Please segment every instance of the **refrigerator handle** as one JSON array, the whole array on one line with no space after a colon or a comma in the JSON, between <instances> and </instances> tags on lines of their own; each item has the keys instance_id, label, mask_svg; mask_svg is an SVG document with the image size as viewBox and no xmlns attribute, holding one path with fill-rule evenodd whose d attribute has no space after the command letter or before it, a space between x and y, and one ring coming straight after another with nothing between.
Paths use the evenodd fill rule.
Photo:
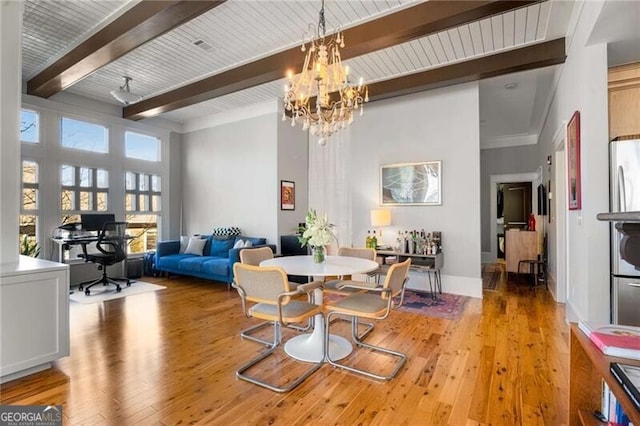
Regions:
<instances>
[{"instance_id":1,"label":"refrigerator handle","mask_svg":"<svg viewBox=\"0 0 640 426\"><path fill-rule=\"evenodd\" d=\"M619 191L618 202L619 203L618 210L620 212L626 212L626 193L625 184L624 169L622 166L618 166L618 193Z\"/></svg>"},{"instance_id":2,"label":"refrigerator handle","mask_svg":"<svg viewBox=\"0 0 640 426\"><path fill-rule=\"evenodd\" d=\"M636 283L630 282L627 284L632 287L639 287L640 289L640 283Z\"/></svg>"}]
</instances>

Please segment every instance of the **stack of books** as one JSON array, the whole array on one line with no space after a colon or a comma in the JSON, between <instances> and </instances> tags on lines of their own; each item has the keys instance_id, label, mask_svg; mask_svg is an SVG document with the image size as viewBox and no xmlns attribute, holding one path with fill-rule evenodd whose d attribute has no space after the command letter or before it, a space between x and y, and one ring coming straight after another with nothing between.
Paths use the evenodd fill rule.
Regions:
<instances>
[{"instance_id":1,"label":"stack of books","mask_svg":"<svg viewBox=\"0 0 640 426\"><path fill-rule=\"evenodd\" d=\"M580 321L578 326L605 355L622 358L640 360L640 327L611 324L601 325ZM634 404L637 410L640 411L640 366L617 362L611 362L610 367L611 372ZM601 411L609 424L626 425L630 424L629 420L615 397L604 383L603 396Z\"/></svg>"},{"instance_id":2,"label":"stack of books","mask_svg":"<svg viewBox=\"0 0 640 426\"><path fill-rule=\"evenodd\" d=\"M613 375L623 387L625 391L630 397L636 408L636 409L640 411L640 367L616 362L612 362L610 368Z\"/></svg>"},{"instance_id":3,"label":"stack of books","mask_svg":"<svg viewBox=\"0 0 640 426\"><path fill-rule=\"evenodd\" d=\"M593 413L598 419L609 426L629 426L633 425L628 416L623 410L621 405L617 400L615 396L606 383L603 380L602 399L602 404L600 413Z\"/></svg>"},{"instance_id":4,"label":"stack of books","mask_svg":"<svg viewBox=\"0 0 640 426\"><path fill-rule=\"evenodd\" d=\"M585 333L591 340L605 355L640 360L640 327L611 324L603 325L597 325L592 323L580 321L578 325L581 331Z\"/></svg>"}]
</instances>

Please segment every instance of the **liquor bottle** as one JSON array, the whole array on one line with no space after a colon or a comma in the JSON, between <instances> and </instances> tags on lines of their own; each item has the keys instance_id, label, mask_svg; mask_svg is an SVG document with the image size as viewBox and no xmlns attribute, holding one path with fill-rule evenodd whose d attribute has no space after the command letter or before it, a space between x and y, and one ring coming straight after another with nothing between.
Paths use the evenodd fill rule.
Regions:
<instances>
[{"instance_id":1,"label":"liquor bottle","mask_svg":"<svg viewBox=\"0 0 640 426\"><path fill-rule=\"evenodd\" d=\"M367 232L366 242L365 247L367 248L371 248L372 240L369 229Z\"/></svg>"},{"instance_id":2,"label":"liquor bottle","mask_svg":"<svg viewBox=\"0 0 640 426\"><path fill-rule=\"evenodd\" d=\"M415 254L415 241L411 232L409 235L408 244L408 248L407 253L410 254Z\"/></svg>"},{"instance_id":3,"label":"liquor bottle","mask_svg":"<svg viewBox=\"0 0 640 426\"><path fill-rule=\"evenodd\" d=\"M377 247L377 241L376 232L374 229L373 234L373 235L371 239L371 246L370 248L376 249Z\"/></svg>"},{"instance_id":4,"label":"liquor bottle","mask_svg":"<svg viewBox=\"0 0 640 426\"><path fill-rule=\"evenodd\" d=\"M398 252L402 252L403 246L402 232L400 231L398 231L398 235L396 239L395 251Z\"/></svg>"}]
</instances>

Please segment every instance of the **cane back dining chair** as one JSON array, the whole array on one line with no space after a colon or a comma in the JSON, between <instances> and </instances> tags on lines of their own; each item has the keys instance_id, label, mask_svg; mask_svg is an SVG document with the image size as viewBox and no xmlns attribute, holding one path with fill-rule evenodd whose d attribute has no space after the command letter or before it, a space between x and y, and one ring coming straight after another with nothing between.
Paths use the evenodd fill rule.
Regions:
<instances>
[{"instance_id":1,"label":"cane back dining chair","mask_svg":"<svg viewBox=\"0 0 640 426\"><path fill-rule=\"evenodd\" d=\"M272 249L269 247L261 247L257 248L250 248L244 249L239 252L240 262L246 265L259 266L262 261L272 259L274 257ZM260 343L269 346L272 342L255 336L253 334L265 328L273 325L272 321L265 321L241 331L241 336L246 339ZM300 331L308 331L312 326L313 322L313 317L304 328L294 324L288 324L287 327ZM289 288L293 291L297 289L298 283L289 282ZM312 295L307 295L309 303L313 302Z\"/></svg>"},{"instance_id":2,"label":"cane back dining chair","mask_svg":"<svg viewBox=\"0 0 640 426\"><path fill-rule=\"evenodd\" d=\"M266 260L273 259L274 255L272 249L269 247L261 247L257 248L249 248L241 250L239 254L240 260L241 263L254 266L260 266L261 262ZM292 290L295 290L299 284L294 282L288 282Z\"/></svg>"},{"instance_id":3,"label":"cane back dining chair","mask_svg":"<svg viewBox=\"0 0 640 426\"><path fill-rule=\"evenodd\" d=\"M299 285L296 290L291 290L287 277L283 269L279 267L261 267L239 263L234 263L235 282L231 285L238 290L242 303L242 310L246 316L264 320L270 322L273 326L273 339L269 344L267 350L239 368L236 373L237 377L241 379L277 392L286 392L292 390L322 366L322 362L315 363L302 374L287 384L274 384L250 374L247 371L259 365L262 361L273 355L282 342L282 327L292 323L301 323L316 315L321 313L321 306L301 300L294 299L293 296L309 292L321 287L322 282L318 281ZM269 375L274 375L270 370Z\"/></svg>"},{"instance_id":4,"label":"cane back dining chair","mask_svg":"<svg viewBox=\"0 0 640 426\"><path fill-rule=\"evenodd\" d=\"M361 292L363 287L372 288L380 287L376 282L364 281L353 281L351 276L348 275L325 281L323 287L323 292L344 295L356 291ZM369 248L362 248L340 247L338 252L338 256L342 256L359 258L376 261L376 250ZM362 339L373 330L374 326L373 322L360 322L356 317L356 326L361 325L365 327L363 331L359 333L359 338ZM345 320L351 322L351 319L339 317L335 320Z\"/></svg>"},{"instance_id":5,"label":"cane back dining chair","mask_svg":"<svg viewBox=\"0 0 640 426\"><path fill-rule=\"evenodd\" d=\"M410 258L403 262L395 264L390 267L384 283L382 287L373 289L367 287L361 288L368 291L352 293L340 300L325 305L326 317L326 336L330 335L331 318L336 315L346 315L352 318L351 337L355 346L365 348L388 355L396 359L395 367L391 373L384 374L356 367L354 364L340 363L331 359L329 352L325 350L325 358L331 365L372 378L380 380L390 380L395 377L406 361L406 355L400 352L366 343L357 334L357 318L365 318L377 320L382 320L388 317L392 309L400 307L404 301L404 293L408 277L411 260ZM358 290L356 285L346 284L338 288L349 286Z\"/></svg>"},{"instance_id":6,"label":"cane back dining chair","mask_svg":"<svg viewBox=\"0 0 640 426\"><path fill-rule=\"evenodd\" d=\"M340 247L338 251L338 256L353 257L375 261L377 256L375 249L366 248L362 248ZM337 290L342 281L348 281L352 279L351 275L346 275L337 277L334 279L326 279L324 285L324 290L328 292L337 292L341 293L348 292L348 290ZM374 283L371 283L372 287L375 287ZM365 287L368 284L364 284Z\"/></svg>"}]
</instances>

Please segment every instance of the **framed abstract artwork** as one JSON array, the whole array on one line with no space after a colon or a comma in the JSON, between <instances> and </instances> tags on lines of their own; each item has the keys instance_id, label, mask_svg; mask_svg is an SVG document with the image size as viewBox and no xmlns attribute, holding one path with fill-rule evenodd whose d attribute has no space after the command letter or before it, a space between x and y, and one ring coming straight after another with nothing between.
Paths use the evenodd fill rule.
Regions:
<instances>
[{"instance_id":1,"label":"framed abstract artwork","mask_svg":"<svg viewBox=\"0 0 640 426\"><path fill-rule=\"evenodd\" d=\"M408 163L385 165L381 166L380 173L380 205L442 205L442 165L441 161L429 161L431 162Z\"/></svg>"},{"instance_id":2,"label":"framed abstract artwork","mask_svg":"<svg viewBox=\"0 0 640 426\"><path fill-rule=\"evenodd\" d=\"M581 181L580 158L580 115L578 110L573 115L567 126L567 131L568 161L567 165L568 177L568 204L569 210L581 210Z\"/></svg>"},{"instance_id":3,"label":"framed abstract artwork","mask_svg":"<svg viewBox=\"0 0 640 426\"><path fill-rule=\"evenodd\" d=\"M295 210L295 183L291 181L287 181L281 180L281 189L280 193L281 197L281 210Z\"/></svg>"}]
</instances>

